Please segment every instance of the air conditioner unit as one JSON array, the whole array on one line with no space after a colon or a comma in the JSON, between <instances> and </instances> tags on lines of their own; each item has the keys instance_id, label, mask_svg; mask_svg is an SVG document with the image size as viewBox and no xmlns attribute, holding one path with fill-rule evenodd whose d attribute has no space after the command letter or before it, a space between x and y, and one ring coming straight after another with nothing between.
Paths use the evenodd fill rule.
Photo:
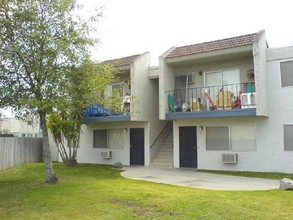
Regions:
<instances>
[{"instance_id":1,"label":"air conditioner unit","mask_svg":"<svg viewBox=\"0 0 293 220\"><path fill-rule=\"evenodd\" d=\"M102 151L104 152L100 152L100 157L102 157L104 159L111 159L111 151Z\"/></svg>"},{"instance_id":2,"label":"air conditioner unit","mask_svg":"<svg viewBox=\"0 0 293 220\"><path fill-rule=\"evenodd\" d=\"M223 163L230 164L232 164L237 163L238 159L238 157L237 153L229 153L225 154L222 154L222 159Z\"/></svg>"}]
</instances>

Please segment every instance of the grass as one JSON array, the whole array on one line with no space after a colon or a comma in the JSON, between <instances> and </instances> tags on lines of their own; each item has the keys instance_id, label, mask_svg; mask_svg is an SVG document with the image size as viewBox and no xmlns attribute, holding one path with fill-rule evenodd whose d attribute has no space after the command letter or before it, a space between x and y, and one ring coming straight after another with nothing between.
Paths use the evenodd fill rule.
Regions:
<instances>
[{"instance_id":1,"label":"grass","mask_svg":"<svg viewBox=\"0 0 293 220\"><path fill-rule=\"evenodd\" d=\"M253 177L258 178L273 179L280 180L284 178L286 178L293 179L293 174L281 173L260 172L256 172L240 171L231 171L213 170L199 170L197 171L203 172L217 174L229 175L236 176Z\"/></svg>"},{"instance_id":2,"label":"grass","mask_svg":"<svg viewBox=\"0 0 293 220\"><path fill-rule=\"evenodd\" d=\"M54 164L54 169L59 178L59 183L51 185L44 183L44 164L26 164L4 171L0 173L0 219L101 219L109 220L116 219L212 219L293 219L293 191L270 190L266 191L219 191L190 188L126 179L120 176L120 171L108 166L82 164L76 167L67 167L60 164Z\"/></svg>"}]
</instances>

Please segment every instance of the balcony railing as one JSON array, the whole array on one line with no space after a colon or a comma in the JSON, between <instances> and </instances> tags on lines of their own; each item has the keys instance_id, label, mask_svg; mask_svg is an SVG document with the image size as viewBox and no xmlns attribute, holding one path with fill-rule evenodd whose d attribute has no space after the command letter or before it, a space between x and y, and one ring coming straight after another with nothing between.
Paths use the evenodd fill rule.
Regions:
<instances>
[{"instance_id":1,"label":"balcony railing","mask_svg":"<svg viewBox=\"0 0 293 220\"><path fill-rule=\"evenodd\" d=\"M100 104L93 104L86 109L86 114L85 112L86 117L102 117L113 116L130 115L130 108L131 96L127 96L129 95L120 98L122 99L121 105L119 110L115 111L111 111L110 108L105 108L104 105Z\"/></svg>"},{"instance_id":2,"label":"balcony railing","mask_svg":"<svg viewBox=\"0 0 293 220\"><path fill-rule=\"evenodd\" d=\"M228 110L237 109L252 108L256 108L255 95L255 86L253 81L248 83L232 84L227 85L215 86L204 87L198 88L189 88L185 89L168 91L166 92L168 103L168 108L167 112L196 112L207 111Z\"/></svg>"}]
</instances>

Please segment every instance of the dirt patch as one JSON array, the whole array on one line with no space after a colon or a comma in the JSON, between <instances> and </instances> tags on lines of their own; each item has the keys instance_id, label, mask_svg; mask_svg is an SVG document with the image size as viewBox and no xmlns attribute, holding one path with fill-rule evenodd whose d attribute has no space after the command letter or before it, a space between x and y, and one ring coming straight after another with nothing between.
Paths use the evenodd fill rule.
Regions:
<instances>
[{"instance_id":1,"label":"dirt patch","mask_svg":"<svg viewBox=\"0 0 293 220\"><path fill-rule=\"evenodd\" d=\"M158 218L161 217L176 216L176 214L171 212L167 212L164 210L159 209L159 207L155 206L144 205L138 202L134 201L129 201L117 199L113 200L111 200L112 203L117 205L125 207L132 210L138 217L150 217L154 218L154 217Z\"/></svg>"}]
</instances>

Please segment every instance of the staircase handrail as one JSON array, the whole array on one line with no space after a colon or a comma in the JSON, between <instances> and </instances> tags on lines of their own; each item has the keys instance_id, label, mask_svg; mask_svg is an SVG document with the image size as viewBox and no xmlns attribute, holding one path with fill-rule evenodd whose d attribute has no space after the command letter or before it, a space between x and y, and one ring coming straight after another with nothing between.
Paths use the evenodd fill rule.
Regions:
<instances>
[{"instance_id":1,"label":"staircase handrail","mask_svg":"<svg viewBox=\"0 0 293 220\"><path fill-rule=\"evenodd\" d=\"M169 122L167 122L167 123L161 131L157 137L151 145L150 148L152 148L157 141L163 133L167 128L169 124Z\"/></svg>"}]
</instances>

